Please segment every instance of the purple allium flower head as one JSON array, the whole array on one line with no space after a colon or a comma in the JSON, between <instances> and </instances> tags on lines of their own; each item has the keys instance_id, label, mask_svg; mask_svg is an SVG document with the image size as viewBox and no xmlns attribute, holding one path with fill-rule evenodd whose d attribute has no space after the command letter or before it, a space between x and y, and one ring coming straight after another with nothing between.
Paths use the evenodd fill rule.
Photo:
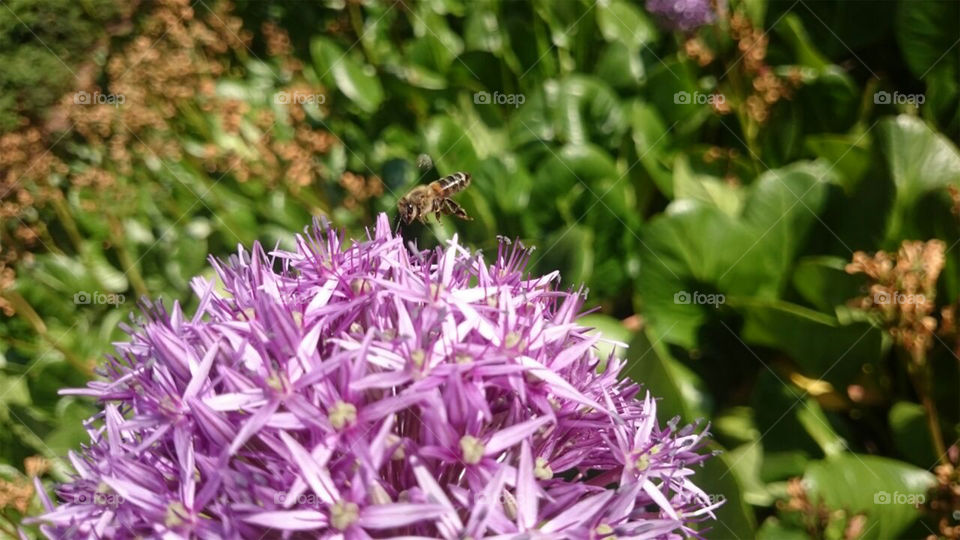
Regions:
<instances>
[{"instance_id":1,"label":"purple allium flower head","mask_svg":"<svg viewBox=\"0 0 960 540\"><path fill-rule=\"evenodd\" d=\"M190 283L200 301L193 317L187 317L176 302L169 313L159 304L151 304L102 371L105 379L65 393L97 397L104 409L85 424L92 442L70 456L76 477L58 488L59 507L43 495L47 512L35 519L49 537L194 538L333 537L352 539L393 536L454 538L525 535L529 538L657 538L698 534L699 523L714 516L708 496L691 481L692 467L703 461L704 428L657 422L656 401L619 376L623 364L612 356L601 373L594 346L599 339L576 323L582 297L555 289L556 273L541 277L523 276L528 253L502 243L493 265L453 241L443 250L415 252L391 233L386 215L380 215L372 236L345 249L341 235L319 226L297 238L297 251L241 251L227 262L212 261L218 279L196 278Z\"/></svg>"},{"instance_id":2,"label":"purple allium flower head","mask_svg":"<svg viewBox=\"0 0 960 540\"><path fill-rule=\"evenodd\" d=\"M647 11L656 16L659 21L666 27L673 30L688 31L713 22L716 16L711 0L647 0L645 4Z\"/></svg>"}]
</instances>

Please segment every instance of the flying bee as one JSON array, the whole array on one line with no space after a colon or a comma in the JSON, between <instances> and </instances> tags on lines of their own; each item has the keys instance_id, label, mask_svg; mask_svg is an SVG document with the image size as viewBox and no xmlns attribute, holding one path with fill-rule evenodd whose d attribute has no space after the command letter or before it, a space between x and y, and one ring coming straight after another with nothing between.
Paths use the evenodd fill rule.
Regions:
<instances>
[{"instance_id":1,"label":"flying bee","mask_svg":"<svg viewBox=\"0 0 960 540\"><path fill-rule=\"evenodd\" d=\"M406 224L410 224L416 218L423 224L430 213L434 213L438 221L442 214L452 215L465 220L471 220L464 209L450 197L468 187L471 181L471 174L463 172L457 172L426 185L417 186L398 201L399 218Z\"/></svg>"}]
</instances>

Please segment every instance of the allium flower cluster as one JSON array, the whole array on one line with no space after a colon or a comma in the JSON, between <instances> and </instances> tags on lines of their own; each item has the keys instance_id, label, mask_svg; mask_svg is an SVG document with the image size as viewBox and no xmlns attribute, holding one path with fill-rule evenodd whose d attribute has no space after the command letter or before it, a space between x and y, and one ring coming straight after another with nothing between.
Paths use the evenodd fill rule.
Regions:
<instances>
[{"instance_id":1,"label":"allium flower cluster","mask_svg":"<svg viewBox=\"0 0 960 540\"><path fill-rule=\"evenodd\" d=\"M712 23L715 19L716 15L712 2L718 0L647 0L645 4L647 11L656 16L659 21L666 27L673 30L690 31L704 25Z\"/></svg>"},{"instance_id":2,"label":"allium flower cluster","mask_svg":"<svg viewBox=\"0 0 960 540\"><path fill-rule=\"evenodd\" d=\"M415 251L393 234L383 214L368 239L345 248L342 235L319 226L297 238L297 251L241 251L227 262L212 261L217 278L195 277L191 284L199 300L194 316L188 318L178 306L149 305L102 371L104 380L67 393L94 396L104 409L86 424L92 442L69 456L77 476L58 488L59 506L45 498L46 513L36 519L49 537L340 538L430 537L645 538L691 535L713 515L709 497L691 481L692 466L703 462L704 429L657 423L655 400L619 377L622 364L612 356L602 371L594 347L599 338L577 324L581 295L555 290L556 273L537 278L523 275L528 252L502 243L493 265L455 242L434 251Z\"/></svg>"}]
</instances>

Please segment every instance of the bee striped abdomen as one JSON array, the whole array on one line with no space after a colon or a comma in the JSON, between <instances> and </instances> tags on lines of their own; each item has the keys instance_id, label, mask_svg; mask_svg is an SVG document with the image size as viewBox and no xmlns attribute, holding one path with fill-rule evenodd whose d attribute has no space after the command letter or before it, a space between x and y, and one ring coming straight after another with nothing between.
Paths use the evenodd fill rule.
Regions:
<instances>
[{"instance_id":1,"label":"bee striped abdomen","mask_svg":"<svg viewBox=\"0 0 960 540\"><path fill-rule=\"evenodd\" d=\"M438 180L440 185L442 192L448 195L448 196L461 191L468 187L471 181L471 176L469 173L461 172L457 172Z\"/></svg>"}]
</instances>

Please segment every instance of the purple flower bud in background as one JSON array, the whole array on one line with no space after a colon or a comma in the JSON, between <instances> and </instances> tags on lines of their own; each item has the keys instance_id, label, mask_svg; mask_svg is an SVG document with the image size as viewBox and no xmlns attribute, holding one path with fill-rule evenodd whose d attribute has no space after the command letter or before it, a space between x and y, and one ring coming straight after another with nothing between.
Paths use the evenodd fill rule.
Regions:
<instances>
[{"instance_id":1,"label":"purple flower bud in background","mask_svg":"<svg viewBox=\"0 0 960 540\"><path fill-rule=\"evenodd\" d=\"M526 534L528 538L570 538L698 536L717 505L691 481L694 466L704 461L705 428L657 422L656 401L620 375L623 364L612 356L602 371L594 347L600 338L576 323L582 296L556 290L557 272L541 277L523 276L528 253L502 243L492 265L454 241L435 251L411 252L381 213L372 237L345 249L342 236L318 226L297 238L297 251L241 251L226 262L212 261L217 277L196 277L191 284L199 302L192 318L176 302L168 313L159 303L145 306L144 315L102 370L103 380L63 393L96 397L104 409L85 424L92 442L69 456L76 477L58 488L58 507L40 490L47 512L34 520L50 538L143 537L253 538L294 536L359 538L408 536L458 538Z\"/></svg>"},{"instance_id":2,"label":"purple flower bud in background","mask_svg":"<svg viewBox=\"0 0 960 540\"><path fill-rule=\"evenodd\" d=\"M690 31L704 25L712 23L717 18L711 0L647 0L645 4L647 11L656 16L663 26L673 30Z\"/></svg>"}]
</instances>

